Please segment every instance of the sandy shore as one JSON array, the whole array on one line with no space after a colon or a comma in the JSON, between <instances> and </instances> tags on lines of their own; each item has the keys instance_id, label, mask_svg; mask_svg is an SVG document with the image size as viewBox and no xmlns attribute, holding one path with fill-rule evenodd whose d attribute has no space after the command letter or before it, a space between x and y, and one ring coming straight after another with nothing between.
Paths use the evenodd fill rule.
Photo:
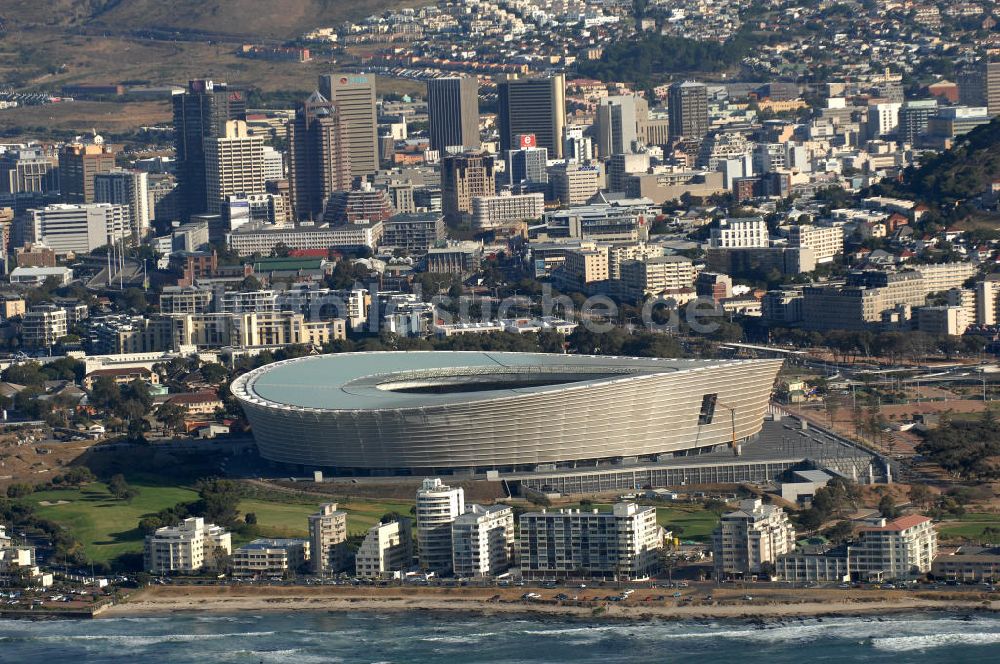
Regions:
<instances>
[{"instance_id":1,"label":"sandy shore","mask_svg":"<svg viewBox=\"0 0 1000 664\"><path fill-rule=\"evenodd\" d=\"M133 594L127 601L100 612L99 617L115 617L185 612L340 611L434 611L484 614L529 613L592 618L596 616L629 619L725 619L779 619L836 615L864 615L920 611L1000 611L1000 602L977 592L942 594L870 591L784 590L752 590L753 600L744 600L745 590L712 589L712 600L706 601L704 590L687 590L691 602L662 591L637 591L627 602L587 601L558 602L551 598L563 591L571 595L576 591L542 590L542 600L526 601L519 599L524 589L488 589L292 587L203 587L168 586L150 588ZM608 589L597 589L590 591L581 591L579 597L605 596L616 591Z\"/></svg>"}]
</instances>

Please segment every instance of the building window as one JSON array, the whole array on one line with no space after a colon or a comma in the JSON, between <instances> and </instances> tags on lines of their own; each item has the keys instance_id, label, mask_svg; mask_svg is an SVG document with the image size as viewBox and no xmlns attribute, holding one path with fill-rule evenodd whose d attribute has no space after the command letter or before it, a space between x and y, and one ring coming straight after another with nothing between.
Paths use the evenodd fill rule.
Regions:
<instances>
[{"instance_id":1,"label":"building window","mask_svg":"<svg viewBox=\"0 0 1000 664\"><path fill-rule=\"evenodd\" d=\"M713 420L717 402L718 393L712 393L708 394L705 394L702 401L698 419L698 425L704 425L711 424Z\"/></svg>"}]
</instances>

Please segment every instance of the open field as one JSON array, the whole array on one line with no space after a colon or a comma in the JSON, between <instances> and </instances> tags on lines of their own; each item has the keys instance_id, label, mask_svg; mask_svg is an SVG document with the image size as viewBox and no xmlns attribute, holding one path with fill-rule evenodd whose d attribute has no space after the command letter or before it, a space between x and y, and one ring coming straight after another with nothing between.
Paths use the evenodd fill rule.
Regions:
<instances>
[{"instance_id":1,"label":"open field","mask_svg":"<svg viewBox=\"0 0 1000 664\"><path fill-rule=\"evenodd\" d=\"M944 538L962 538L976 541L989 542L1000 545L1000 532L989 537L984 535L984 529L989 528L1000 530L1000 514L971 512L963 515L957 519L948 521L938 526L939 535Z\"/></svg>"},{"instance_id":2,"label":"open field","mask_svg":"<svg viewBox=\"0 0 1000 664\"><path fill-rule=\"evenodd\" d=\"M263 534L276 537L305 537L308 533L308 515L316 512L319 503L292 502L284 503L267 500L246 499L240 502L239 509L242 514L254 513L257 518L257 526ZM352 535L362 535L386 513L394 511L408 517L414 501L383 501L353 500L345 504L339 504L338 508L348 511L348 533Z\"/></svg>"},{"instance_id":3,"label":"open field","mask_svg":"<svg viewBox=\"0 0 1000 664\"><path fill-rule=\"evenodd\" d=\"M109 562L121 554L141 552L143 539L138 529L138 521L176 503L197 500L198 494L190 488L158 484L150 478L129 478L130 485L141 492L130 502L113 499L104 483L95 482L76 489L62 489L37 492L24 499L33 505L41 517L51 520L67 528L82 542L85 555L95 562ZM258 519L257 528L260 535L272 537L305 537L308 533L308 515L316 512L321 499L308 503L297 497L289 496L288 503L275 498L242 500L238 508L242 516L251 511ZM348 534L363 534L386 513L395 511L408 517L414 501L386 501L357 499L339 506L348 511ZM241 544L251 538L234 533L234 544Z\"/></svg>"},{"instance_id":4,"label":"open field","mask_svg":"<svg viewBox=\"0 0 1000 664\"><path fill-rule=\"evenodd\" d=\"M707 541L719 520L719 516L715 513L706 509L699 504L682 505L666 507L657 506L657 524L669 530L674 530L674 536L682 540ZM613 505L609 503L594 503L587 505L576 504L564 507L583 510L597 509L603 512L611 511Z\"/></svg>"},{"instance_id":5,"label":"open field","mask_svg":"<svg viewBox=\"0 0 1000 664\"><path fill-rule=\"evenodd\" d=\"M105 135L126 133L144 126L167 124L171 122L172 116L167 102L139 102L126 104L113 102L81 102L63 103L0 110L0 133L14 138L49 136L54 137L88 132L93 129Z\"/></svg>"},{"instance_id":6,"label":"open field","mask_svg":"<svg viewBox=\"0 0 1000 664\"><path fill-rule=\"evenodd\" d=\"M34 493L26 499L32 503L41 517L54 521L68 528L83 544L85 556L96 562L108 562L121 554L142 551L142 536L138 529L138 522L142 517L178 503L197 499L197 494L189 489L173 486L164 486L136 481L130 484L141 493L129 503L112 498L104 483L95 482L76 489L54 490Z\"/></svg>"}]
</instances>

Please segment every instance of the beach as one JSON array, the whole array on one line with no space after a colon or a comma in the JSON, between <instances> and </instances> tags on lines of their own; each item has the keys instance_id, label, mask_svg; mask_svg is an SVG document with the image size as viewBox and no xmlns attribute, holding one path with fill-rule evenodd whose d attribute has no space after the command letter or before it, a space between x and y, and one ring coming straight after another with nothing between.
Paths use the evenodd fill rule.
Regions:
<instances>
[{"instance_id":1,"label":"beach","mask_svg":"<svg viewBox=\"0 0 1000 664\"><path fill-rule=\"evenodd\" d=\"M390 588L324 586L154 586L131 594L126 601L106 608L97 617L137 616L181 612L223 613L281 611L357 611L374 612L425 611L485 614L534 614L586 618L598 616L626 619L781 619L838 615L856 616L927 611L971 612L1000 610L1000 600L979 592L847 591L816 589L698 588L685 590L679 598L672 597L673 592L660 589L637 590L625 601L589 600L616 594L615 588L529 590L539 593L541 599L521 600L526 588ZM559 601L553 598L562 593L579 599Z\"/></svg>"}]
</instances>

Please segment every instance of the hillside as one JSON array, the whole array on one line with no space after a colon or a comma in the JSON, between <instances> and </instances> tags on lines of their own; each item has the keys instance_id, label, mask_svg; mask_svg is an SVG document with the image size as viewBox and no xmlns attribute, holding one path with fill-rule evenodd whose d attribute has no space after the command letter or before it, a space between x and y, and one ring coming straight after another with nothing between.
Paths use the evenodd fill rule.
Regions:
<instances>
[{"instance_id":1,"label":"hillside","mask_svg":"<svg viewBox=\"0 0 1000 664\"><path fill-rule=\"evenodd\" d=\"M395 7L423 4L412 0L173 0L167 2L160 0L42 0L38 2L11 2L0 8L0 16L12 29L21 26L80 27L121 32L150 29L177 30L227 34L243 38L266 37L280 39L290 38L314 27L334 25L346 19L357 19Z\"/></svg>"},{"instance_id":2,"label":"hillside","mask_svg":"<svg viewBox=\"0 0 1000 664\"><path fill-rule=\"evenodd\" d=\"M1000 119L994 119L990 124L976 128L954 147L926 161L920 168L906 173L905 180L902 186L911 196L937 207L947 208L954 204L974 197L984 192L990 183L1000 178Z\"/></svg>"}]
</instances>

